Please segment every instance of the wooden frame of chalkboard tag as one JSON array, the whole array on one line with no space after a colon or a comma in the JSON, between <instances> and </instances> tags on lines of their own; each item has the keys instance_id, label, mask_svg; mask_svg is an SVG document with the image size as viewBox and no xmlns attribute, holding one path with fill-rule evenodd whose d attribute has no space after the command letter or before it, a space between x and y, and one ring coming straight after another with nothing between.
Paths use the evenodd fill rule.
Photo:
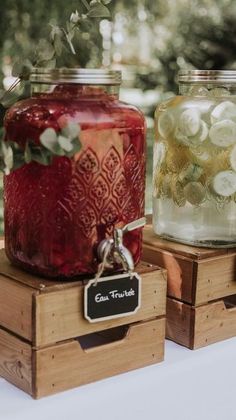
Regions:
<instances>
[{"instance_id":1,"label":"wooden frame of chalkboard tag","mask_svg":"<svg viewBox=\"0 0 236 420\"><path fill-rule=\"evenodd\" d=\"M98 280L94 279L90 280L84 289L84 315L85 319L92 323L133 315L138 311L141 306L141 285L142 281L140 276L135 272L127 273L102 277Z\"/></svg>"}]
</instances>

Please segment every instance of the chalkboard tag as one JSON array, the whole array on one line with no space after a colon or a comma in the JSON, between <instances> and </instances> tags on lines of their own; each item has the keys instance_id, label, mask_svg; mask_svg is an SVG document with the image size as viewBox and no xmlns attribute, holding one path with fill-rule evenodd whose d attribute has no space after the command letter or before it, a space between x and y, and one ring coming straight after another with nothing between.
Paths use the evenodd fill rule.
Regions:
<instances>
[{"instance_id":1,"label":"chalkboard tag","mask_svg":"<svg viewBox=\"0 0 236 420\"><path fill-rule=\"evenodd\" d=\"M101 277L98 281L94 279L89 281L89 283L85 286L84 295L84 317L91 323L117 318L131 315L137 312L141 305L141 277L136 273L124 273L126 274L114 275L105 277Z\"/></svg>"}]
</instances>

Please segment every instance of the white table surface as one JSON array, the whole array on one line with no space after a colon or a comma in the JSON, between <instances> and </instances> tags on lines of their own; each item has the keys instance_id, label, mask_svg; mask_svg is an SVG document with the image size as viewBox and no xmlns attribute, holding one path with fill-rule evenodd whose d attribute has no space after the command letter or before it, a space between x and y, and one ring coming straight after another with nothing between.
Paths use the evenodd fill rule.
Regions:
<instances>
[{"instance_id":1,"label":"white table surface","mask_svg":"<svg viewBox=\"0 0 236 420\"><path fill-rule=\"evenodd\" d=\"M168 341L166 343L166 349L165 362L121 375L36 401L4 380L0 377L0 420L122 420L222 420L226 419L232 420L236 418L235 408L236 402L236 338L235 338L197 350L191 351Z\"/></svg>"}]
</instances>

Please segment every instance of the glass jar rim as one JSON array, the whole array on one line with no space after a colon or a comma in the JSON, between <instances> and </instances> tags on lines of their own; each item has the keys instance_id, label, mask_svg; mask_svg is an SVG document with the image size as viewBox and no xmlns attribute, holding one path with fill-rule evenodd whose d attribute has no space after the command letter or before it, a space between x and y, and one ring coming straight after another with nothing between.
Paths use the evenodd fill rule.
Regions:
<instances>
[{"instance_id":1,"label":"glass jar rim","mask_svg":"<svg viewBox=\"0 0 236 420\"><path fill-rule=\"evenodd\" d=\"M178 82L183 83L213 83L217 84L222 83L229 83L233 84L236 83L236 70L180 70L178 74Z\"/></svg>"},{"instance_id":2,"label":"glass jar rim","mask_svg":"<svg viewBox=\"0 0 236 420\"><path fill-rule=\"evenodd\" d=\"M32 68L30 75L30 80L32 83L51 84L59 84L68 83L75 84L98 85L120 85L122 80L121 71L105 69L79 68L57 68L53 69L41 68Z\"/></svg>"}]
</instances>

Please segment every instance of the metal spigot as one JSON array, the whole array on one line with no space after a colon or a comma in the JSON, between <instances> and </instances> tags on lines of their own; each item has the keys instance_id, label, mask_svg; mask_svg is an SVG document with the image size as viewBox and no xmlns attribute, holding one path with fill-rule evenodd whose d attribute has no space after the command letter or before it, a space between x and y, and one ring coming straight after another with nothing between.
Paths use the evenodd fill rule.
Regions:
<instances>
[{"instance_id":1,"label":"metal spigot","mask_svg":"<svg viewBox=\"0 0 236 420\"><path fill-rule=\"evenodd\" d=\"M124 246L123 241L123 235L126 233L142 227L146 224L146 218L144 217L129 223L122 228L117 228L114 230L113 239L106 239L101 242L98 246L97 250L99 259L102 261L104 260L104 257L107 253L107 259L106 257L107 262L106 267L108 268L112 268L114 264L118 264L122 266L125 271L134 271L134 263L132 255L130 251Z\"/></svg>"}]
</instances>

